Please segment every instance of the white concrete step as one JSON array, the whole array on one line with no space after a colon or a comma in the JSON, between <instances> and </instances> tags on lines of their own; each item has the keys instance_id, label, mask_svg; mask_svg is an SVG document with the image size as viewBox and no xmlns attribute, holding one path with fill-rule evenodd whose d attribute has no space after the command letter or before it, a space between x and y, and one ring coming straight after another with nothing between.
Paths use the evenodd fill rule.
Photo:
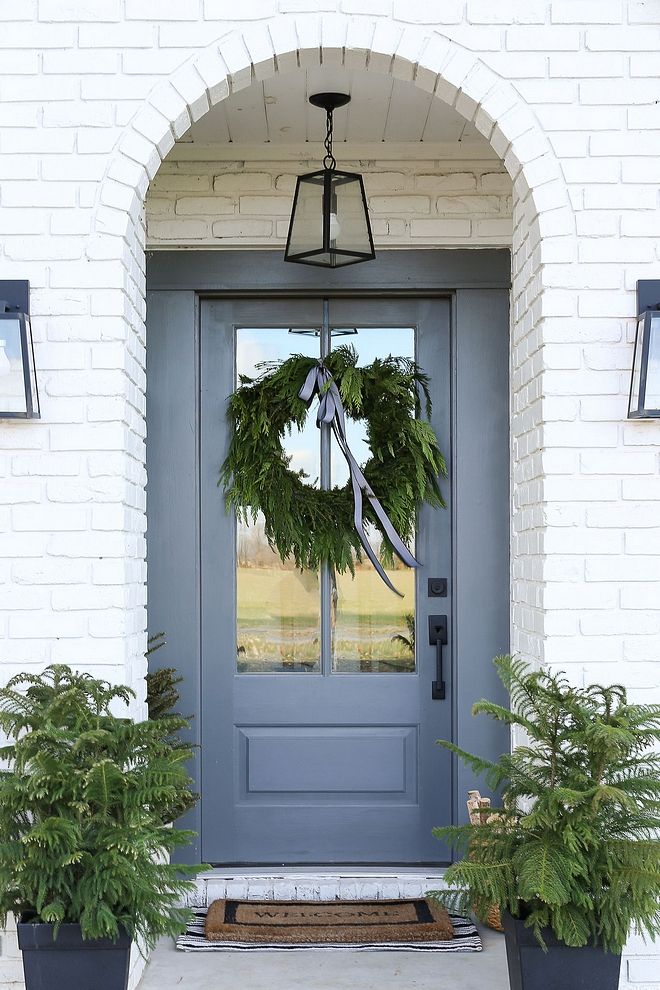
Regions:
<instances>
[{"instance_id":1,"label":"white concrete step","mask_svg":"<svg viewBox=\"0 0 660 990\"><path fill-rule=\"evenodd\" d=\"M323 900L390 899L422 896L429 891L441 888L444 884L444 869L440 868L398 870L342 868L336 867L327 869L256 869L246 870L214 869L199 875L196 880L196 891L187 899L190 906L207 907L214 899Z\"/></svg>"}]
</instances>

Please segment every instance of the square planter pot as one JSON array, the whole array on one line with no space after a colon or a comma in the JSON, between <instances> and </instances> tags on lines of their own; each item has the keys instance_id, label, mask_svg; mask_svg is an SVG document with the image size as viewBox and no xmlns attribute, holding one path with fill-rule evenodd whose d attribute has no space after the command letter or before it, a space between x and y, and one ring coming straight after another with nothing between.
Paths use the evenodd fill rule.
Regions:
<instances>
[{"instance_id":1,"label":"square planter pot","mask_svg":"<svg viewBox=\"0 0 660 990\"><path fill-rule=\"evenodd\" d=\"M618 990L621 956L605 952L601 947L588 946L576 948L568 946L558 940L550 929L544 929L542 933L547 949L546 953L539 944L531 928L525 928L524 921L514 918L506 910L502 915L505 937L509 978L511 990Z\"/></svg>"},{"instance_id":2,"label":"square planter pot","mask_svg":"<svg viewBox=\"0 0 660 990\"><path fill-rule=\"evenodd\" d=\"M131 937L123 932L115 943L110 939L83 940L78 924L62 924L54 941L53 936L53 925L29 922L22 919L17 926L19 947L22 951L26 990L105 990L127 990L131 945Z\"/></svg>"}]
</instances>

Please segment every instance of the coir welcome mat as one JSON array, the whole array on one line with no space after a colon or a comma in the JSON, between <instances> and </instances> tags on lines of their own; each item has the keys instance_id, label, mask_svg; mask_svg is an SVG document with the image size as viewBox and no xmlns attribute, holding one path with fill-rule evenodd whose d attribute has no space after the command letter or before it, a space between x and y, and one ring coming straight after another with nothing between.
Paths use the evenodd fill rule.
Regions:
<instances>
[{"instance_id":1,"label":"coir welcome mat","mask_svg":"<svg viewBox=\"0 0 660 990\"><path fill-rule=\"evenodd\" d=\"M447 915L446 910L430 899L412 899L355 901L283 901L217 900L207 909L197 909L187 931L177 939L177 947L183 951L328 949L467 952L480 951L483 946L476 928L467 918Z\"/></svg>"}]
</instances>

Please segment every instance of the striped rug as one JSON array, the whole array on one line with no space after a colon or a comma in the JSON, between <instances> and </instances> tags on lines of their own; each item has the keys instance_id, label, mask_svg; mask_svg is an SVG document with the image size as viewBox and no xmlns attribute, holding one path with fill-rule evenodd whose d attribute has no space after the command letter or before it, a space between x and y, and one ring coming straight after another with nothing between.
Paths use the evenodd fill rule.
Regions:
<instances>
[{"instance_id":1,"label":"striped rug","mask_svg":"<svg viewBox=\"0 0 660 990\"><path fill-rule=\"evenodd\" d=\"M355 951L457 952L478 952L482 950L482 942L477 930L470 920L465 917L450 915L454 930L454 937L448 941L418 942L405 941L387 942L333 943L316 943L312 942L294 943L223 941L217 942L207 940L205 936L206 908L193 909L193 918L185 933L178 937L176 944L177 949L190 952L255 951L266 950L280 952L312 950Z\"/></svg>"}]
</instances>

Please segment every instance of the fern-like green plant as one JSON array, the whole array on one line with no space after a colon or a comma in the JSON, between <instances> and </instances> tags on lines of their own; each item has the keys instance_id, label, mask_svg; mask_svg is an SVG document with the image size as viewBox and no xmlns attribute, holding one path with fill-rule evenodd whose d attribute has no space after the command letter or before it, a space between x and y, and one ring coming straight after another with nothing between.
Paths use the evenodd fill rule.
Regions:
<instances>
[{"instance_id":1,"label":"fern-like green plant","mask_svg":"<svg viewBox=\"0 0 660 990\"><path fill-rule=\"evenodd\" d=\"M391 641L400 644L415 657L415 617L414 613L406 613L404 618L408 632L408 636L398 633L391 637Z\"/></svg>"},{"instance_id":2,"label":"fern-like green plant","mask_svg":"<svg viewBox=\"0 0 660 990\"><path fill-rule=\"evenodd\" d=\"M173 667L165 667L154 670L150 669L145 678L147 690L146 699L149 718L154 719L166 717L172 714L176 714L175 709L180 697L177 686L184 680ZM150 658L159 650L165 646L167 642L163 631L150 636L149 635L145 657L150 663Z\"/></svg>"},{"instance_id":3,"label":"fern-like green plant","mask_svg":"<svg viewBox=\"0 0 660 990\"><path fill-rule=\"evenodd\" d=\"M174 750L184 750L189 754L192 748L180 738L181 725L189 729L190 717L181 716L176 710L180 697L178 686L183 680L174 667L165 667L148 672L145 678L147 689L147 703L148 715L150 719L168 720L167 725L168 730L167 739ZM195 806L200 795L188 788L181 788L175 798L164 811L164 821L167 823L176 821ZM163 632L150 636L145 656L148 658L167 643Z\"/></svg>"},{"instance_id":4,"label":"fern-like green plant","mask_svg":"<svg viewBox=\"0 0 660 990\"><path fill-rule=\"evenodd\" d=\"M0 749L6 768L0 772L0 925L10 913L46 923L79 923L83 938L117 937L122 928L150 949L160 935L175 935L184 929L190 913L179 904L194 885L189 878L201 868L168 864L171 850L188 842L193 834L165 826L166 812L190 783L185 767L191 750L172 746L169 737L177 719L134 721L114 715L110 710L127 704L134 692L54 664L41 675L18 674L0 692L0 728L10 742Z\"/></svg>"},{"instance_id":5,"label":"fern-like green plant","mask_svg":"<svg viewBox=\"0 0 660 990\"><path fill-rule=\"evenodd\" d=\"M629 703L622 685L573 687L564 675L532 670L522 662L507 656L495 658L496 669L511 697L511 710L485 700L474 705L473 714L483 713L522 730L527 742L492 762L470 755L444 739L439 743L460 757L496 791L503 793L502 806L494 809L488 823L440 827L433 832L466 857L446 871L448 890L435 893L438 898L459 911L473 910L483 921L492 903L526 921L543 945L542 930L549 927L565 945L601 945L607 952L621 952L632 926L653 940L660 931L660 753L660 706Z\"/></svg>"}]
</instances>

